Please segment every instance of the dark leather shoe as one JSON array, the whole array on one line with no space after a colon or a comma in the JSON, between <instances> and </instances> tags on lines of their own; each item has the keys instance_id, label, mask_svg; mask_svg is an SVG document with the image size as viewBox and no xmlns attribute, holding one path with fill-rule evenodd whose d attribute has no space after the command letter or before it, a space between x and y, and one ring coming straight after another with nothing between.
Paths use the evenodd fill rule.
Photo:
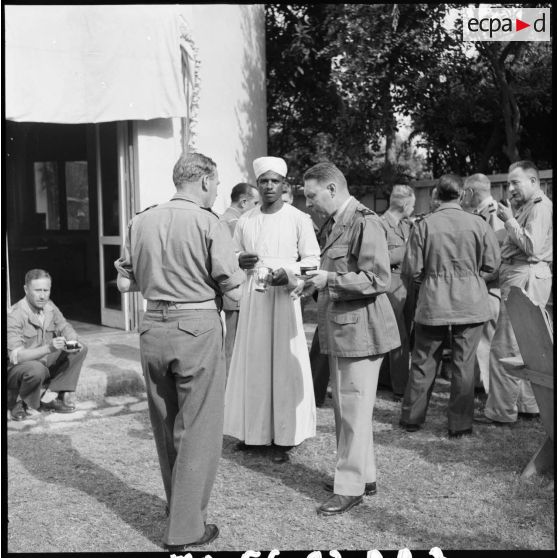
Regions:
<instances>
[{"instance_id":1,"label":"dark leather shoe","mask_svg":"<svg viewBox=\"0 0 558 558\"><path fill-rule=\"evenodd\" d=\"M421 425L417 424L405 423L407 422L400 421L400 426L404 428L407 432L411 432L409 433L415 432L421 429Z\"/></svg>"},{"instance_id":2,"label":"dark leather shoe","mask_svg":"<svg viewBox=\"0 0 558 558\"><path fill-rule=\"evenodd\" d=\"M522 412L518 412L518 418L526 420L534 420L540 417L540 414L538 413Z\"/></svg>"},{"instance_id":3,"label":"dark leather shoe","mask_svg":"<svg viewBox=\"0 0 558 558\"><path fill-rule=\"evenodd\" d=\"M327 515L332 515L341 514L349 510L363 501L363 496L346 496L334 494L333 496L318 508L318 514Z\"/></svg>"},{"instance_id":4,"label":"dark leather shoe","mask_svg":"<svg viewBox=\"0 0 558 558\"><path fill-rule=\"evenodd\" d=\"M57 398L47 403L41 403L40 408L53 411L59 413L72 413L76 411L75 407L71 407L67 405L60 399Z\"/></svg>"},{"instance_id":5,"label":"dark leather shoe","mask_svg":"<svg viewBox=\"0 0 558 558\"><path fill-rule=\"evenodd\" d=\"M377 491L376 482L372 482L370 483L366 483L364 493L367 497L368 496L376 495ZM331 481L324 481L323 486L327 492L334 492L334 483Z\"/></svg>"},{"instance_id":6,"label":"dark leather shoe","mask_svg":"<svg viewBox=\"0 0 558 558\"><path fill-rule=\"evenodd\" d=\"M15 421L21 421L26 419L27 415L25 409L25 403L21 400L16 402L15 406L10 410L11 419Z\"/></svg>"},{"instance_id":7,"label":"dark leather shoe","mask_svg":"<svg viewBox=\"0 0 558 558\"><path fill-rule=\"evenodd\" d=\"M453 439L456 438L460 438L464 436L467 436L472 435L474 429L470 428L469 429L459 430L448 430L448 437Z\"/></svg>"},{"instance_id":8,"label":"dark leather shoe","mask_svg":"<svg viewBox=\"0 0 558 558\"><path fill-rule=\"evenodd\" d=\"M484 415L473 416L473 420L475 423L488 425L503 426L512 424L514 423L509 423L497 421L489 418Z\"/></svg>"},{"instance_id":9,"label":"dark leather shoe","mask_svg":"<svg viewBox=\"0 0 558 558\"><path fill-rule=\"evenodd\" d=\"M207 544L211 542L217 538L219 534L219 530L217 526L213 524L205 524L205 530L204 535L197 541L191 543L187 543L182 545L164 545L169 552L174 553L182 552L188 548L195 546L201 546Z\"/></svg>"}]
</instances>

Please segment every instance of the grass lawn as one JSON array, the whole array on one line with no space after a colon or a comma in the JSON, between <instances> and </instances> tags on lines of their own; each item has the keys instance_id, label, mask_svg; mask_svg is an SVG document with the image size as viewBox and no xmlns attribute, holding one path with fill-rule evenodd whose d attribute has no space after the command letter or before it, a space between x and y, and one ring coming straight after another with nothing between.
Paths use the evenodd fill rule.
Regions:
<instances>
[{"instance_id":1,"label":"grass lawn","mask_svg":"<svg viewBox=\"0 0 558 558\"><path fill-rule=\"evenodd\" d=\"M426 549L437 546L443 549L554 549L554 492L550 477L537 476L524 482L518 475L545 436L541 422L519 422L512 427L476 426L472 437L449 441L445 413L450 383L438 379L424 430L409 435L398 426L400 404L393 402L390 393L379 391L374 414L374 433L378 472L378 493L343 516L319 517L314 509L328 497L320 482L334 471L335 459L334 421L330 398L318 412L318 435L293 450L290 463L273 464L265 453L235 452L236 440L225 436L218 476L209 506L209 521L219 524L221 536L201 551L264 549ZM12 552L108 552L161 550L161 536L165 528L164 495L147 412L136 404L115 406L114 413L89 414L78 421L43 422L8 434L8 550Z\"/></svg>"}]
</instances>

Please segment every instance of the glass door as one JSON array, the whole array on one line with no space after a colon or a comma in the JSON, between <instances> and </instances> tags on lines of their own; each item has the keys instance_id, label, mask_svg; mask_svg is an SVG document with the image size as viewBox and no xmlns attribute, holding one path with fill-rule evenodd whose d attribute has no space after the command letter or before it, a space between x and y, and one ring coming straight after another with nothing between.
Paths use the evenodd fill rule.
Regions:
<instances>
[{"instance_id":1,"label":"glass door","mask_svg":"<svg viewBox=\"0 0 558 558\"><path fill-rule=\"evenodd\" d=\"M116 282L117 273L113 262L119 258L127 229L127 225L133 210L133 152L131 138L131 128L127 122L109 122L96 125L98 214L99 232L99 254L101 313L101 321L103 325L128 330L135 326L135 316L131 309L135 306L133 296L119 293Z\"/></svg>"}]
</instances>

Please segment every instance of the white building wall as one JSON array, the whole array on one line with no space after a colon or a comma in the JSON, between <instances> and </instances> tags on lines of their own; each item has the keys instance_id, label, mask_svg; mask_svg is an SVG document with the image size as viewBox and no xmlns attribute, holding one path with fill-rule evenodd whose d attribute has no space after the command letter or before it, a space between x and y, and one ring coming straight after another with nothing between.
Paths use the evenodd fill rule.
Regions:
<instances>
[{"instance_id":1,"label":"white building wall","mask_svg":"<svg viewBox=\"0 0 558 558\"><path fill-rule=\"evenodd\" d=\"M267 134L265 80L265 25L263 5L181 5L180 10L189 26L200 60L200 100L197 130L198 134L197 149L217 162L221 185L214 209L220 214L229 205L231 188L238 182L254 182L252 159L267 154ZM173 195L172 169L181 152L181 137L180 120L158 119L137 123L138 210L167 200Z\"/></svg>"}]
</instances>

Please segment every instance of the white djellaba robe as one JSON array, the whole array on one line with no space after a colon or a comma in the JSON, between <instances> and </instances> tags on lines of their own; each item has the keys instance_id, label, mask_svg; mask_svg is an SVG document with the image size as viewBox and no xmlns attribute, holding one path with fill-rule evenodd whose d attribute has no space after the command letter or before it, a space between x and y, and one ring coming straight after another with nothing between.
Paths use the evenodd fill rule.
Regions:
<instances>
[{"instance_id":1,"label":"white djellaba robe","mask_svg":"<svg viewBox=\"0 0 558 558\"><path fill-rule=\"evenodd\" d=\"M285 286L269 287L266 293L254 291L253 272L248 271L248 277L243 288L236 336L225 394L224 433L252 445L267 445L271 443L288 446L298 445L307 438L316 436L316 412L310 363L299 300L292 300ZM236 250L258 254L260 261L255 265L265 265L273 269L284 268L299 273L301 266L319 266L320 251L310 217L287 203L280 210L273 214L263 214L259 206L245 213L238 221L234 236Z\"/></svg>"}]
</instances>

